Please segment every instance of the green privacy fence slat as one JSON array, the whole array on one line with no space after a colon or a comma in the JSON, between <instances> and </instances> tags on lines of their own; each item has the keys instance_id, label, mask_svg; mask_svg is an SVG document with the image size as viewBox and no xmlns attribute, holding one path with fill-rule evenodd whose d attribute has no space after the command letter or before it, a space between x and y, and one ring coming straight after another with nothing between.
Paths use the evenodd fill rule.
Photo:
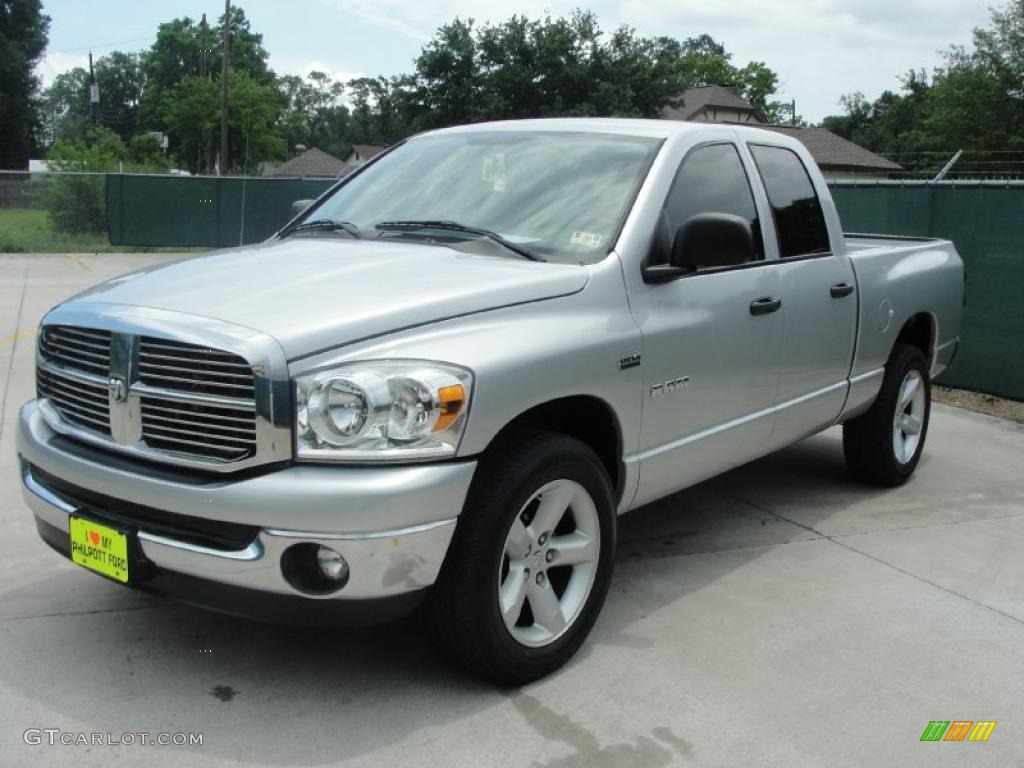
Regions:
<instances>
[{"instance_id":1,"label":"green privacy fence slat","mask_svg":"<svg viewBox=\"0 0 1024 768\"><path fill-rule=\"evenodd\" d=\"M329 179L286 179L189 177L110 174L107 178L107 221L110 240L113 245L168 247L231 247L263 240L291 218L291 205L295 200L317 197L335 182Z\"/></svg>"},{"instance_id":2,"label":"green privacy fence slat","mask_svg":"<svg viewBox=\"0 0 1024 768\"><path fill-rule=\"evenodd\" d=\"M836 183L831 186L845 231L947 238L953 240L966 264L969 276L961 346L955 361L941 379L941 383L1024 400L1024 186L1004 188L945 185L863 185ZM152 176L111 174L107 186L107 214L110 239L113 245L165 247L229 247L263 240L291 218L291 203L298 199L315 198L335 182L328 180Z\"/></svg>"},{"instance_id":3,"label":"green privacy fence slat","mask_svg":"<svg viewBox=\"0 0 1024 768\"><path fill-rule=\"evenodd\" d=\"M1024 187L906 186L833 186L832 191L845 231L941 237L954 241L968 272L967 301L962 323L961 345L954 363L940 379L941 384L982 391L1019 400L1024 399Z\"/></svg>"}]
</instances>

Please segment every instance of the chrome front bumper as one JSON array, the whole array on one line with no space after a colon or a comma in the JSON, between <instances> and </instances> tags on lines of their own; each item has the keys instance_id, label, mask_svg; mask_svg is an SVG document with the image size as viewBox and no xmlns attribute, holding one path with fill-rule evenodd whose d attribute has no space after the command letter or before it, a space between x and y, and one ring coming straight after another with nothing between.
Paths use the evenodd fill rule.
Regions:
<instances>
[{"instance_id":1,"label":"chrome front bumper","mask_svg":"<svg viewBox=\"0 0 1024 768\"><path fill-rule=\"evenodd\" d=\"M143 557L161 570L251 591L340 603L399 596L418 591L435 583L476 465L468 462L374 468L295 465L238 480L219 476L207 482L186 481L162 469L147 470L89 450L66 450L57 434L45 423L34 400L20 410L16 448L22 460L22 494L37 518L58 531L69 531L69 517L80 509L72 496L48 487L32 474L34 466L72 486L148 508L208 520L257 526L260 531L247 546L234 552L215 549L157 534L140 525L136 537ZM327 595L311 595L294 588L281 571L281 553L294 543L318 543L338 551L350 565L350 578L342 589Z\"/></svg>"}]
</instances>

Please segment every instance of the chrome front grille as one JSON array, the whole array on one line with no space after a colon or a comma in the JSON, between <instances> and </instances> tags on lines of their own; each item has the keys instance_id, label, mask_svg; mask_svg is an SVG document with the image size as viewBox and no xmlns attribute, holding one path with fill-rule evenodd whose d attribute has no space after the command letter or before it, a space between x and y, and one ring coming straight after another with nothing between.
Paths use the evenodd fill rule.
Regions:
<instances>
[{"instance_id":1,"label":"chrome front grille","mask_svg":"<svg viewBox=\"0 0 1024 768\"><path fill-rule=\"evenodd\" d=\"M180 402L171 397L142 396L142 437L151 447L233 460L253 455L256 448L255 412L252 408L254 396L254 378L252 368L244 358L231 353L198 345L143 335L139 345L139 381L148 386L200 396L211 396L211 402ZM242 402L220 405L214 403L228 398Z\"/></svg>"},{"instance_id":2,"label":"chrome front grille","mask_svg":"<svg viewBox=\"0 0 1024 768\"><path fill-rule=\"evenodd\" d=\"M218 321L194 318L157 310L95 305L95 310L73 303L53 310L44 321L37 349L37 390L42 415L55 430L113 450L168 463L226 471L291 458L290 402L287 363L279 346L268 337ZM103 316L105 329L92 328L93 312ZM210 346L196 341L209 338Z\"/></svg>"},{"instance_id":3,"label":"chrome front grille","mask_svg":"<svg viewBox=\"0 0 1024 768\"><path fill-rule=\"evenodd\" d=\"M111 435L107 387L102 384L78 380L52 370L41 368L37 371L37 397L47 398L64 419L83 428L105 435Z\"/></svg>"},{"instance_id":4,"label":"chrome front grille","mask_svg":"<svg viewBox=\"0 0 1024 768\"><path fill-rule=\"evenodd\" d=\"M48 359L70 368L96 374L105 378L108 374L110 359L111 333L107 331L67 326L45 326L40 336L40 352Z\"/></svg>"},{"instance_id":5,"label":"chrome front grille","mask_svg":"<svg viewBox=\"0 0 1024 768\"><path fill-rule=\"evenodd\" d=\"M139 364L139 379L149 385L206 394L239 398L252 398L254 393L253 369L244 358L234 354L201 346L163 339L144 336L140 339Z\"/></svg>"}]
</instances>

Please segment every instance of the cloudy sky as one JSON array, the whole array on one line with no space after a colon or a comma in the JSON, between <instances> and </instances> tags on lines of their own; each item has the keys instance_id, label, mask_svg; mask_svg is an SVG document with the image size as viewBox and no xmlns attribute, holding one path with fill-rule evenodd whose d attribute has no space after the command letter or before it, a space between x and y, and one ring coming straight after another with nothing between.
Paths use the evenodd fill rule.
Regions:
<instances>
[{"instance_id":1,"label":"cloudy sky","mask_svg":"<svg viewBox=\"0 0 1024 768\"><path fill-rule=\"evenodd\" d=\"M932 68L940 62L939 50L970 41L972 28L987 21L989 0L640 0L564 0L494 0L488 3L458 0L245 0L240 3L271 55L271 66L280 73L301 73L320 68L345 78L360 74L396 74L411 70L411 61L438 25L456 16L496 21L520 12L536 16L546 11L558 15L578 6L597 12L606 31L624 23L647 35L669 35L683 38L707 32L725 43L736 63L763 60L780 75L782 99L796 99L798 112L813 122L838 110L838 97L859 90L872 99L885 89L898 87L897 76L912 68ZM72 66L84 64L90 46L97 56L114 49L135 50L149 46L159 22L178 16L218 16L224 6L215 0L164 0L158 4L132 0L43 0L45 10L52 18L49 53L39 69L45 80Z\"/></svg>"}]
</instances>

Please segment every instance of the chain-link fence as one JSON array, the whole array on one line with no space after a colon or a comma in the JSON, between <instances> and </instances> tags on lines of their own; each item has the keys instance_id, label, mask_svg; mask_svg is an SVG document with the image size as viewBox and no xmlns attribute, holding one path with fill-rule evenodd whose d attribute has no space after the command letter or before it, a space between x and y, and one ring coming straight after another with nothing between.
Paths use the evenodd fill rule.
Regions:
<instances>
[{"instance_id":1,"label":"chain-link fence","mask_svg":"<svg viewBox=\"0 0 1024 768\"><path fill-rule=\"evenodd\" d=\"M297 200L317 197L337 180L333 179L191 176L159 174L0 171L0 252L95 252L144 249L196 249L242 245L264 240L292 216L291 204Z\"/></svg>"},{"instance_id":2,"label":"chain-link fence","mask_svg":"<svg viewBox=\"0 0 1024 768\"><path fill-rule=\"evenodd\" d=\"M0 252L96 251L113 249L107 236L106 205L106 180L104 174L84 173L33 173L0 171Z\"/></svg>"},{"instance_id":3,"label":"chain-link fence","mask_svg":"<svg viewBox=\"0 0 1024 768\"><path fill-rule=\"evenodd\" d=\"M913 180L935 180L938 176L945 180L990 181L1024 180L1024 151L1002 150L985 151L979 150L929 150L925 151L912 151L884 154L885 158L901 166L902 172L883 171L858 173L858 175L871 176L882 179Z\"/></svg>"}]
</instances>

